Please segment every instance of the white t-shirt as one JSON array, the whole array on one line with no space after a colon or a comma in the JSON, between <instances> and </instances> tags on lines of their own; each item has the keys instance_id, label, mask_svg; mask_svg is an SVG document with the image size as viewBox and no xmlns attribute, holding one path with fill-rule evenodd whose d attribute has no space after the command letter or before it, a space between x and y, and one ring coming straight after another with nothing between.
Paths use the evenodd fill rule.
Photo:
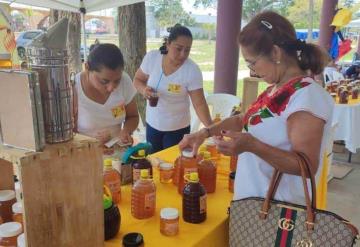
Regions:
<instances>
[{"instance_id":1,"label":"white t-shirt","mask_svg":"<svg viewBox=\"0 0 360 247\"><path fill-rule=\"evenodd\" d=\"M156 107L151 107L147 104L146 113L146 120L149 125L158 130L163 131L171 131L184 128L190 125L190 101L188 92L191 91L202 88L203 79L202 74L198 66L189 58L173 73L167 76L166 77L162 70L162 62L163 56L158 49L147 53L142 62L140 67L143 72L149 76L147 85L153 88L156 88L158 83L159 100Z\"/></svg>"},{"instance_id":2,"label":"white t-shirt","mask_svg":"<svg viewBox=\"0 0 360 247\"><path fill-rule=\"evenodd\" d=\"M110 95L105 104L100 104L88 98L85 94L82 87L80 79L80 73L75 76L75 89L77 93L78 103L78 118L77 129L79 133L92 137L96 137L97 133L102 131L109 130L113 138L116 132L121 131L121 126L125 119L126 113L125 106L131 102L136 93L136 91L128 74L123 72L121 80L118 86Z\"/></svg>"},{"instance_id":3,"label":"white t-shirt","mask_svg":"<svg viewBox=\"0 0 360 247\"><path fill-rule=\"evenodd\" d=\"M306 78L300 78L289 82L281 89L272 96L268 96L267 91L260 95L255 103L251 106L249 111L245 116L244 121L247 122L245 129L255 137L265 143L283 150L291 150L291 145L287 131L287 120L290 115L299 111L306 111L319 118L325 121L324 131L321 145L321 149L319 159L320 164L316 175L316 179L318 178L322 168L323 155L325 151L325 145L331 129L332 117L334 102L330 95L317 83L312 79L308 77ZM239 154L234 189L234 199L240 199L253 196L258 197L265 197L268 190L270 181L274 170L272 166L265 161L254 154L249 152ZM300 176L287 174L283 174L278 188L275 197L278 200L301 204L305 204L303 184Z\"/></svg>"}]
</instances>

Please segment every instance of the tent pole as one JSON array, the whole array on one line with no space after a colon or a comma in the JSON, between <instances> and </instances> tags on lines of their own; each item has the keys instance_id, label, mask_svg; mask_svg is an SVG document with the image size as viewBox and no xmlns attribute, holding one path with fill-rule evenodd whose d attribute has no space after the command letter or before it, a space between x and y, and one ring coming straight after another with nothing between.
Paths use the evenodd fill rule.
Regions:
<instances>
[{"instance_id":1,"label":"tent pole","mask_svg":"<svg viewBox=\"0 0 360 247\"><path fill-rule=\"evenodd\" d=\"M85 23L85 19L86 9L85 9L83 0L80 0L80 8L79 10L81 14L81 21L83 37L84 51L84 62L87 62L87 53L88 55L87 47L86 34Z\"/></svg>"},{"instance_id":2,"label":"tent pole","mask_svg":"<svg viewBox=\"0 0 360 247\"><path fill-rule=\"evenodd\" d=\"M87 53L88 55L87 46L86 36L85 23L85 14L83 13L81 13L81 20L82 30L83 36L84 52L84 62L87 62Z\"/></svg>"}]
</instances>

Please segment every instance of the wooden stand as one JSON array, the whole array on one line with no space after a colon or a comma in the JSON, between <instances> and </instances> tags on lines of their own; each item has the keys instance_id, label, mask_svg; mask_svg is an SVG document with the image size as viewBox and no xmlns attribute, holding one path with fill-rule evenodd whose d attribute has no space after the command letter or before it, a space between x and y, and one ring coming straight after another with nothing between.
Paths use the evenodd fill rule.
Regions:
<instances>
[{"instance_id":1,"label":"wooden stand","mask_svg":"<svg viewBox=\"0 0 360 247\"><path fill-rule=\"evenodd\" d=\"M47 145L43 152L35 153L0 145L0 190L9 189L14 189L13 175L15 171L22 185L25 233L28 247L64 246L69 247L94 247L103 246L104 240L103 190L102 183L102 152L96 140L78 135L71 141L59 144Z\"/></svg>"},{"instance_id":2,"label":"wooden stand","mask_svg":"<svg viewBox=\"0 0 360 247\"><path fill-rule=\"evenodd\" d=\"M250 105L256 100L258 93L258 86L260 79L255 77L245 77L243 81L243 88L242 105L242 109L243 113L245 113Z\"/></svg>"}]
</instances>

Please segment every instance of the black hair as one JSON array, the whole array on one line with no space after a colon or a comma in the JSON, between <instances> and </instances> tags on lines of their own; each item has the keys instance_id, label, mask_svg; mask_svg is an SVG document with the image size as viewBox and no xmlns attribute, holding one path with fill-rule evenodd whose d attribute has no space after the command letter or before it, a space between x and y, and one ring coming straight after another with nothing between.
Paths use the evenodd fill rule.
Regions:
<instances>
[{"instance_id":1,"label":"black hair","mask_svg":"<svg viewBox=\"0 0 360 247\"><path fill-rule=\"evenodd\" d=\"M104 67L109 68L107 69L115 70L119 68L122 69L124 68L124 59L122 54L120 50L116 45L107 43L103 43L105 44L99 44L95 45L93 49L91 51L88 57L88 66L90 71L98 71L98 72Z\"/></svg>"},{"instance_id":2,"label":"black hair","mask_svg":"<svg viewBox=\"0 0 360 247\"><path fill-rule=\"evenodd\" d=\"M186 27L181 25L182 24L175 24L173 27L167 28L168 33L169 31L169 36L164 38L164 41L162 45L159 49L161 52L161 54L167 54L168 50L167 52L166 44L169 43L170 43L175 40L180 36L183 36L188 37L192 39L193 38L192 35L191 31Z\"/></svg>"}]
</instances>

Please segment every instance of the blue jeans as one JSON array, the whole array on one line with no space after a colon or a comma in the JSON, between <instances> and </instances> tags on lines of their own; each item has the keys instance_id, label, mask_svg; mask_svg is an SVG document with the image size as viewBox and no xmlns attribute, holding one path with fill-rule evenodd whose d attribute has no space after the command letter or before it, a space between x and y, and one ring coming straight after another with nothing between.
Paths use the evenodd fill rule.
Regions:
<instances>
[{"instance_id":1,"label":"blue jeans","mask_svg":"<svg viewBox=\"0 0 360 247\"><path fill-rule=\"evenodd\" d=\"M190 126L186 127L185 128L173 131L160 131L152 127L147 123L146 128L146 141L152 144L152 153L154 153L175 145L177 145L182 139L184 135L190 133Z\"/></svg>"}]
</instances>

